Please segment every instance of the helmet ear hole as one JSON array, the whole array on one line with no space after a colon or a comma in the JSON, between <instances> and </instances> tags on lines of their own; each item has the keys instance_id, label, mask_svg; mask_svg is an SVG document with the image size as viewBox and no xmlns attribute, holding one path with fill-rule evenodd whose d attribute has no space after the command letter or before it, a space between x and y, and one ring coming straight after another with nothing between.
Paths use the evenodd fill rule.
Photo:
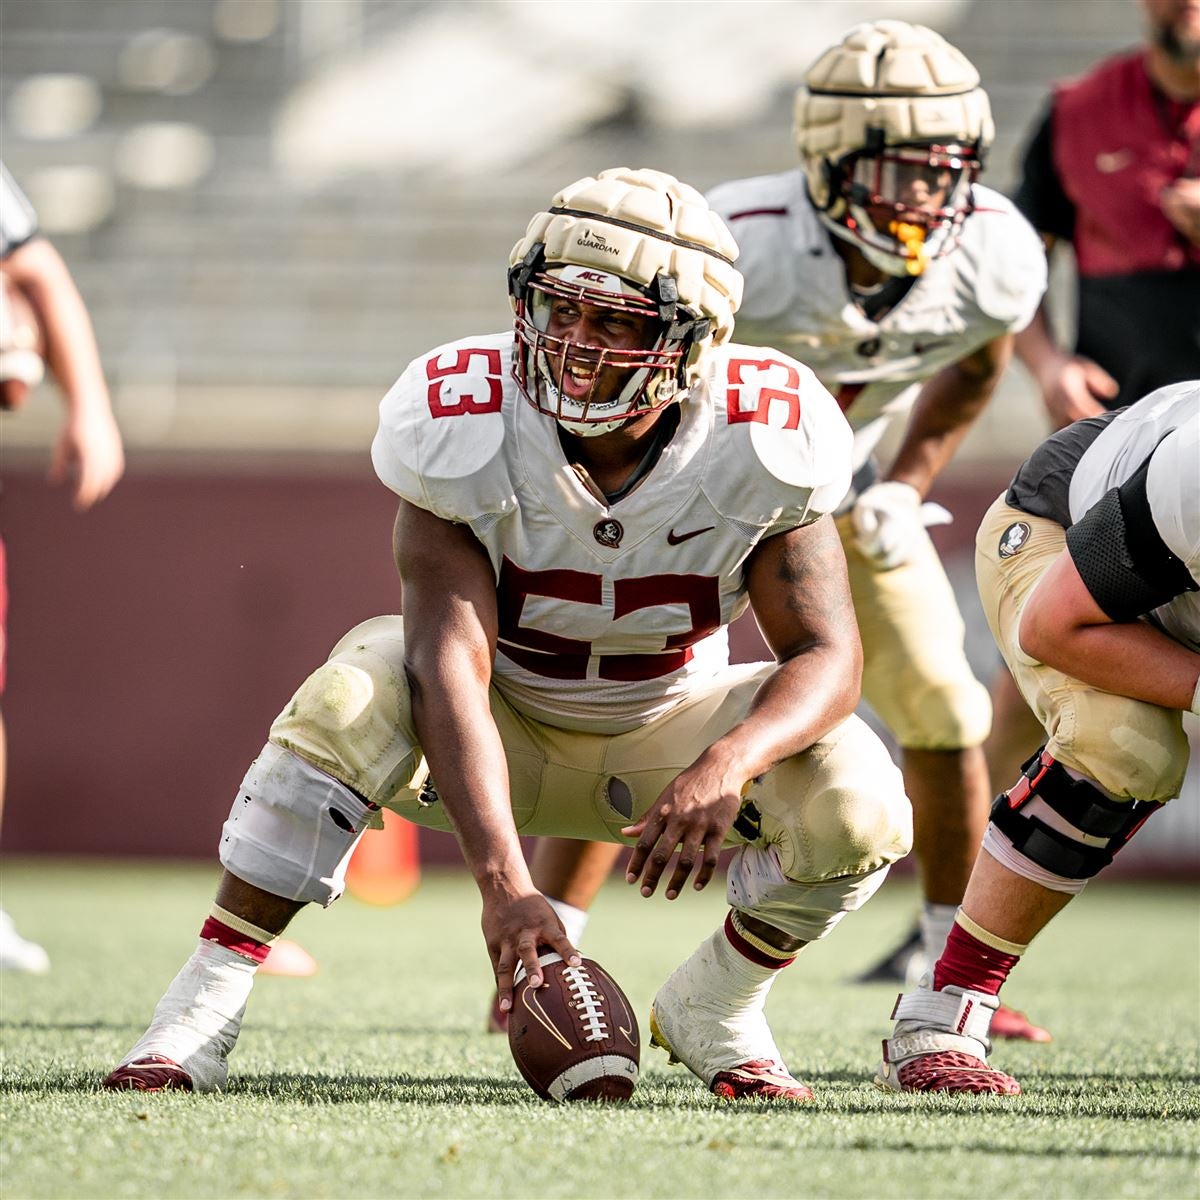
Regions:
<instances>
[{"instance_id":1,"label":"helmet ear hole","mask_svg":"<svg viewBox=\"0 0 1200 1200\"><path fill-rule=\"evenodd\" d=\"M525 299L530 278L540 269L544 261L545 251L545 243L539 242L534 244L520 261L510 267L508 273L508 292L511 299L516 301Z\"/></svg>"}]
</instances>

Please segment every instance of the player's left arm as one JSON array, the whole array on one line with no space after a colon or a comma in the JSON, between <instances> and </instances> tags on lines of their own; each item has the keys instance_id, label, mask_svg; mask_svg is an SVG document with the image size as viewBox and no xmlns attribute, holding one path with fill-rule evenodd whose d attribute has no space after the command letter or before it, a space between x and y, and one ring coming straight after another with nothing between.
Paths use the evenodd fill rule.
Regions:
<instances>
[{"instance_id":1,"label":"player's left arm","mask_svg":"<svg viewBox=\"0 0 1200 1200\"><path fill-rule=\"evenodd\" d=\"M953 456L972 425L989 401L1012 355L1013 337L1006 333L996 337L962 359L942 369L925 383L916 400L906 429L886 479L910 485L922 499L928 494L933 482Z\"/></svg>"},{"instance_id":2,"label":"player's left arm","mask_svg":"<svg viewBox=\"0 0 1200 1200\"><path fill-rule=\"evenodd\" d=\"M713 876L722 845L741 805L746 784L786 758L807 749L853 712L860 696L862 651L850 596L844 555L832 518L824 515L812 524L767 538L753 553L747 565L748 592L758 624L779 665L759 690L743 720L709 747L665 789L641 821L621 831L638 839L627 869L627 882L642 881L642 895L651 896L677 850L678 856L665 895L674 900L695 869L694 887L701 890Z\"/></svg>"}]
</instances>

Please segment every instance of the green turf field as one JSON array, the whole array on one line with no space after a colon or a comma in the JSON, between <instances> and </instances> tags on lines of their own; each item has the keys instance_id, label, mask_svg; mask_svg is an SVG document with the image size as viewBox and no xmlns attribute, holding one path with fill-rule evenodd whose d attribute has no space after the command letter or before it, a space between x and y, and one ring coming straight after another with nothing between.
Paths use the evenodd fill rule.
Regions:
<instances>
[{"instance_id":1,"label":"green turf field","mask_svg":"<svg viewBox=\"0 0 1200 1200\"><path fill-rule=\"evenodd\" d=\"M889 1096L869 1085L894 993L887 986L855 987L844 982L904 928L915 903L911 886L896 880L825 943L808 949L774 989L768 1011L788 1063L818 1092L816 1105L783 1109L723 1105L657 1051L644 1051L642 1082L632 1104L618 1108L551 1106L528 1092L510 1061L506 1041L483 1033L488 981L473 887L463 874L428 875L413 901L384 911L345 900L329 912L303 912L292 931L321 960L321 973L309 980L260 979L224 1095L104 1094L97 1081L141 1031L157 998L194 943L216 872L195 867L29 862L5 865L1 900L24 932L47 945L55 967L45 978L0 976L3 1064L0 1197L1039 1197L1196 1197L1199 1193L1196 1078L1200 1034L1200 921L1194 889L1097 884L1048 929L1005 992L1055 1031L1050 1047L1002 1045L994 1060L1020 1077L1027 1093L1018 1099ZM677 902L645 901L617 883L603 896L584 946L621 981L643 1020L657 983L716 924L723 911L719 886Z\"/></svg>"}]
</instances>

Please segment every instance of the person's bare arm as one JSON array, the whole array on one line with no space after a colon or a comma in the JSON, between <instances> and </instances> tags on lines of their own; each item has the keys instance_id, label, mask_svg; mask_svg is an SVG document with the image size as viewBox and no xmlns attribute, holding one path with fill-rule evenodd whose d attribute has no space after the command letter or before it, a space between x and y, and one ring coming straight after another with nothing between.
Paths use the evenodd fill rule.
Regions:
<instances>
[{"instance_id":1,"label":"person's bare arm","mask_svg":"<svg viewBox=\"0 0 1200 1200\"><path fill-rule=\"evenodd\" d=\"M38 236L18 248L4 260L4 271L35 308L45 339L45 360L62 394L67 414L51 455L50 478L55 484L71 479L75 506L84 510L106 496L124 472L124 454L121 439L113 414L92 325L83 301L65 263L51 242Z\"/></svg>"},{"instance_id":2,"label":"person's bare arm","mask_svg":"<svg viewBox=\"0 0 1200 1200\"><path fill-rule=\"evenodd\" d=\"M853 712L860 696L862 651L849 592L844 554L832 518L825 516L808 526L769 538L756 549L747 565L749 597L761 631L778 661L777 669L759 689L744 719L705 751L665 789L641 821L621 831L638 839L627 868L627 883L641 882L642 895L651 896L678 847L678 859L666 889L667 899L675 899L695 868L694 888L702 889L712 877L722 845L739 809L746 784L786 758L807 749Z\"/></svg>"},{"instance_id":3,"label":"person's bare arm","mask_svg":"<svg viewBox=\"0 0 1200 1200\"><path fill-rule=\"evenodd\" d=\"M1119 390L1117 382L1100 366L1088 358L1072 354L1059 345L1053 334L1048 297L1044 295L1029 325L1015 335L1014 346L1018 358L1032 376L1039 389L1052 427L1057 430L1085 417L1097 415L1105 410L1105 402L1114 400ZM1050 257L1057 239L1043 233L1043 242Z\"/></svg>"},{"instance_id":4,"label":"person's bare arm","mask_svg":"<svg viewBox=\"0 0 1200 1200\"><path fill-rule=\"evenodd\" d=\"M937 372L921 387L892 466L881 480L866 488L856 499L851 515L857 547L879 570L891 570L911 560L924 537L925 518L921 502L991 396L1011 355L1011 335L1005 334L990 341L971 354Z\"/></svg>"},{"instance_id":5,"label":"person's bare arm","mask_svg":"<svg viewBox=\"0 0 1200 1200\"><path fill-rule=\"evenodd\" d=\"M512 816L505 753L488 703L497 632L496 583L487 555L468 527L446 521L405 501L401 503L394 530L394 551L403 586L406 672L411 691L415 726L436 787L483 900L483 930L496 974L502 1010L510 1009L514 969L523 961L532 987L541 985L538 945L549 945L568 961L578 961L578 953L566 938L556 915L532 884Z\"/></svg>"},{"instance_id":6,"label":"person's bare arm","mask_svg":"<svg viewBox=\"0 0 1200 1200\"><path fill-rule=\"evenodd\" d=\"M1004 334L986 343L971 354L939 371L924 384L914 404L911 415L891 467L885 474L886 480L907 483L924 499L933 482L952 457L965 436L992 396L1012 353L1012 335Z\"/></svg>"},{"instance_id":7,"label":"person's bare arm","mask_svg":"<svg viewBox=\"0 0 1200 1200\"><path fill-rule=\"evenodd\" d=\"M1042 577L1024 606L1019 627L1020 648L1037 660L1094 687L1145 702L1186 711L1193 705L1200 671L1200 656L1143 620L1114 623L1099 607L1084 583L1069 551L1064 550Z\"/></svg>"}]
</instances>

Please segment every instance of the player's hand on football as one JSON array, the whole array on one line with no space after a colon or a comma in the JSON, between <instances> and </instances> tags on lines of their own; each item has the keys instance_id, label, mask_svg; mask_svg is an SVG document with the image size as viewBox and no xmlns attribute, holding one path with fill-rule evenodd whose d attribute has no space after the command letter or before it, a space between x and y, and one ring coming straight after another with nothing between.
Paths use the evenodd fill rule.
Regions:
<instances>
[{"instance_id":1,"label":"player's hand on football","mask_svg":"<svg viewBox=\"0 0 1200 1200\"><path fill-rule=\"evenodd\" d=\"M511 1011L514 977L519 965L523 964L530 984L534 989L543 986L544 978L538 955L548 946L574 967L582 962L581 955L568 938L557 915L540 893L531 892L520 896L485 900L482 921L483 932L495 973L500 1010L506 1012Z\"/></svg>"},{"instance_id":2,"label":"player's hand on football","mask_svg":"<svg viewBox=\"0 0 1200 1200\"><path fill-rule=\"evenodd\" d=\"M1105 402L1112 401L1118 394L1119 386L1114 378L1096 363L1082 356L1063 355L1054 361L1039 380L1048 415L1055 429L1061 429L1077 420L1101 414L1105 411Z\"/></svg>"},{"instance_id":3,"label":"player's hand on football","mask_svg":"<svg viewBox=\"0 0 1200 1200\"><path fill-rule=\"evenodd\" d=\"M641 895L651 897L674 857L675 863L664 892L668 900L676 899L694 870L693 886L697 891L706 886L714 873L723 843L742 803L741 787L745 780L736 781L718 761L703 757L673 780L640 821L621 829L622 836L638 838L627 865L626 881L632 885L641 880Z\"/></svg>"}]
</instances>

